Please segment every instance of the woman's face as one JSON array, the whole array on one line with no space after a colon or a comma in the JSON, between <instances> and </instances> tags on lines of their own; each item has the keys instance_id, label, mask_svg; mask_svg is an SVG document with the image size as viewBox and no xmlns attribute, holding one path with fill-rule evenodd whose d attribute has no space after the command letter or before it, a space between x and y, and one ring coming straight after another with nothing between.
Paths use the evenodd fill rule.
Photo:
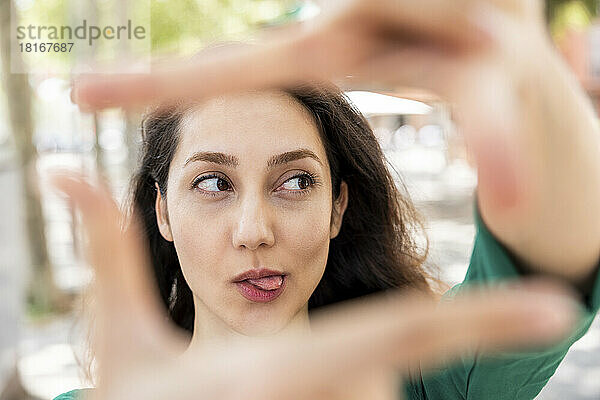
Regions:
<instances>
[{"instance_id":1,"label":"woman's face","mask_svg":"<svg viewBox=\"0 0 600 400\"><path fill-rule=\"evenodd\" d=\"M276 92L261 92L215 99L188 113L182 124L178 147L170 166L166 201L157 196L157 217L162 236L174 242L184 276L194 295L198 326L209 323L223 326L245 335L274 334L300 316L306 316L308 300L322 277L327 259L330 239L337 235L346 205L346 189L344 184L341 196L333 204L330 170L320 134L308 111L287 94ZM248 278L239 274L258 272L263 269L272 270L273 276Z\"/></svg>"}]
</instances>

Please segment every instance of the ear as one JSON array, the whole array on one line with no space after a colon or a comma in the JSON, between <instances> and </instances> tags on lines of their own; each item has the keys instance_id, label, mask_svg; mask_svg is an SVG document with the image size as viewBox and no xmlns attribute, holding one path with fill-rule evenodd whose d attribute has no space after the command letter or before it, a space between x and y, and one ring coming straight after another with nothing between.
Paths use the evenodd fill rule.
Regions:
<instances>
[{"instance_id":1,"label":"ear","mask_svg":"<svg viewBox=\"0 0 600 400\"><path fill-rule=\"evenodd\" d=\"M337 199L334 201L333 205L331 221L330 230L330 239L334 238L338 235L341 228L343 217L347 207L348 201L348 188L346 183L343 180L340 185L340 192Z\"/></svg>"},{"instance_id":2,"label":"ear","mask_svg":"<svg viewBox=\"0 0 600 400\"><path fill-rule=\"evenodd\" d=\"M162 197L158 183L155 182L156 191L155 210L157 222L158 227L161 234L165 240L169 241L173 241L173 239L168 217L166 202Z\"/></svg>"}]
</instances>

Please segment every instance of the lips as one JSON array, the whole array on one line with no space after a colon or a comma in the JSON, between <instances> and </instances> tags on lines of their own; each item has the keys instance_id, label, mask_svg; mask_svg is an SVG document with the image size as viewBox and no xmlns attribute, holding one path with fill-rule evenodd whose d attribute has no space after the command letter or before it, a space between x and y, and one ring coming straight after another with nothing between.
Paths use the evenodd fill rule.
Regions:
<instances>
[{"instance_id":1,"label":"lips","mask_svg":"<svg viewBox=\"0 0 600 400\"><path fill-rule=\"evenodd\" d=\"M286 274L280 271L277 271L263 268L261 269L253 269L240 274L233 279L233 282L242 296L251 301L264 303L276 299L283 291L286 285Z\"/></svg>"}]
</instances>

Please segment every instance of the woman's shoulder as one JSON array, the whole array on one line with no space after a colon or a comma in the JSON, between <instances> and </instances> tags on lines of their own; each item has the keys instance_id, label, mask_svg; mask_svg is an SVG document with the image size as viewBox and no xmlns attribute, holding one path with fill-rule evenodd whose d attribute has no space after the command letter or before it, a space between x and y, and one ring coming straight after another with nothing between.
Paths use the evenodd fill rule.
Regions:
<instances>
[{"instance_id":1,"label":"woman's shoulder","mask_svg":"<svg viewBox=\"0 0 600 400\"><path fill-rule=\"evenodd\" d=\"M93 389L77 389L62 394L54 398L53 400L82 400L84 395L92 390Z\"/></svg>"}]
</instances>

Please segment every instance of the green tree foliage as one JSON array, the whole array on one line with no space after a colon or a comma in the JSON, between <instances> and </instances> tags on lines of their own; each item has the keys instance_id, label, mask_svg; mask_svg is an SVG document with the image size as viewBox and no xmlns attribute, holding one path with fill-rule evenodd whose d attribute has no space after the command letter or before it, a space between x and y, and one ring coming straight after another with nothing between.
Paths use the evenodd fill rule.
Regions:
<instances>
[{"instance_id":1,"label":"green tree foliage","mask_svg":"<svg viewBox=\"0 0 600 400\"><path fill-rule=\"evenodd\" d=\"M586 29L597 15L600 10L600 0L547 0L547 15L551 32L555 40L561 41L566 32L573 30L581 31Z\"/></svg>"},{"instance_id":2,"label":"green tree foliage","mask_svg":"<svg viewBox=\"0 0 600 400\"><path fill-rule=\"evenodd\" d=\"M586 7L587 11L592 15L596 15L599 11L600 3L598 0L546 0L546 13L547 17L550 22L554 20L561 7L568 3L572 3L576 2L581 4Z\"/></svg>"},{"instance_id":3,"label":"green tree foliage","mask_svg":"<svg viewBox=\"0 0 600 400\"><path fill-rule=\"evenodd\" d=\"M152 46L153 50L183 53L193 52L203 45L218 40L238 40L246 37L258 27L278 19L295 5L296 1L284 0L178 0L174 1L156 0L151 0L151 26Z\"/></svg>"}]
</instances>

